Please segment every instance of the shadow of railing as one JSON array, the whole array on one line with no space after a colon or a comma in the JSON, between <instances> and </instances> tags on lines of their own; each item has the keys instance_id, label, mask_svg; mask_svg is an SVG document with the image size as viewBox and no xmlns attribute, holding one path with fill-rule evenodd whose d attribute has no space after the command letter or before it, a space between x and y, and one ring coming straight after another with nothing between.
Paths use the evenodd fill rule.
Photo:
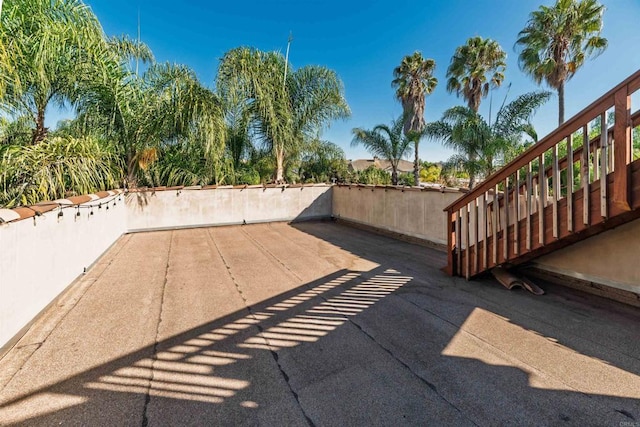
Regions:
<instances>
[{"instance_id":1,"label":"shadow of railing","mask_svg":"<svg viewBox=\"0 0 640 427\"><path fill-rule=\"evenodd\" d=\"M507 291L494 278L479 279L471 283L461 279L448 278L440 269L446 262L446 254L437 250L409 244L380 236L376 245L366 243L370 238L364 233L346 226L336 225L337 229L312 222L291 225L298 230L323 240L372 262L390 266L412 276L414 280L399 293L409 292L422 294L436 304L443 299L465 309L447 313L448 317L461 327L475 309L479 309L493 313L524 329L534 331L538 334L585 355L606 361L616 367L640 376L640 360L637 356L640 352L640 313L636 308L550 283L543 283L548 295L538 297L521 290ZM620 352L609 351L615 348Z\"/></svg>"},{"instance_id":2,"label":"shadow of railing","mask_svg":"<svg viewBox=\"0 0 640 427\"><path fill-rule=\"evenodd\" d=\"M549 424L564 422L616 423L640 418L640 401L611 386L618 377L631 382L640 375L637 326L640 322L637 313L587 306L558 292L539 299L524 293L511 293L488 281L473 287L438 270L446 256L440 252L325 223L300 223L291 226L378 265L370 271L340 270L249 307L211 321L68 378L0 402L0 420L7 425L49 425L63 423L91 425L157 425L235 423L283 425L306 420L316 424L392 424L401 421L408 424L423 423L427 419L437 422L494 424L539 422ZM555 355L585 361L571 372L551 378L528 362L528 352L537 352L536 346L552 341L563 349ZM574 388L573 377L594 375L585 368L596 359L605 360L617 377L609 379L585 378L593 384ZM526 342L519 342L522 329L533 332ZM594 313L605 317L601 323L591 317Z\"/></svg>"},{"instance_id":3,"label":"shadow of railing","mask_svg":"<svg viewBox=\"0 0 640 427\"><path fill-rule=\"evenodd\" d=\"M405 276L394 270L379 268L366 273L342 270L251 307L250 311L241 310L127 355L67 379L0 403L0 417L5 425L27 423L31 425L49 425L60 420L110 421L110 414L118 414L127 408L128 395L150 396L199 404L231 404L235 411L254 411L260 404L242 397L242 391L254 386L249 378L260 377L260 367L265 363L274 363L257 355L265 352L275 357L280 350L317 342L410 281L411 277ZM69 408L48 412L46 405L38 407L35 403L48 396L54 400L62 396L71 403ZM25 406L34 415L27 419L21 418ZM251 375L239 377L238 372Z\"/></svg>"}]
</instances>

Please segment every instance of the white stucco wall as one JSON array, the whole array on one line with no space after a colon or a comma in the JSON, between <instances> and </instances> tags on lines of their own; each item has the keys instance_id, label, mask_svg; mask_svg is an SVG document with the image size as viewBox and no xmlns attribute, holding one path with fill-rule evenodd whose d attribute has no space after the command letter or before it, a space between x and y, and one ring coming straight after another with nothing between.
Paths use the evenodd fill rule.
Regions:
<instances>
[{"instance_id":1,"label":"white stucco wall","mask_svg":"<svg viewBox=\"0 0 640 427\"><path fill-rule=\"evenodd\" d=\"M575 278L602 284L640 294L640 220L628 223L542 257L535 261L536 267Z\"/></svg>"},{"instance_id":2,"label":"white stucco wall","mask_svg":"<svg viewBox=\"0 0 640 427\"><path fill-rule=\"evenodd\" d=\"M0 348L13 337L70 284L124 233L126 221L126 209L123 198L114 207L111 201L108 211L105 206L93 209L94 214L90 216L90 209L67 208L63 210L63 217L58 217L58 210L50 211L40 216L0 225ZM90 202L82 206L90 206Z\"/></svg>"},{"instance_id":3,"label":"white stucco wall","mask_svg":"<svg viewBox=\"0 0 640 427\"><path fill-rule=\"evenodd\" d=\"M41 216L0 224L0 348L6 344L107 250L123 234L129 231L140 231L164 228L172 228L274 221L288 221L330 217L332 210L331 186L321 185L292 188L265 188L191 190L132 193L117 197L109 203L109 209L103 204L112 197L83 204L81 208L71 207L63 209L63 217L58 217L58 208ZM100 202L104 205L100 209L96 208ZM90 205L95 205L91 214Z\"/></svg>"},{"instance_id":4,"label":"white stucco wall","mask_svg":"<svg viewBox=\"0 0 640 427\"><path fill-rule=\"evenodd\" d=\"M370 226L427 240L439 244L447 244L446 227L446 217L443 210L463 194L455 190L435 191L427 190L419 191L390 189L370 187L346 186L336 186L333 192L333 213L335 217Z\"/></svg>"},{"instance_id":5,"label":"white stucco wall","mask_svg":"<svg viewBox=\"0 0 640 427\"><path fill-rule=\"evenodd\" d=\"M172 228L264 222L303 220L318 218L327 218L331 216L332 209L331 186L327 185L278 188L251 187L243 189L226 188L191 190L173 190L131 193L127 195L128 222L127 231L138 231L154 229Z\"/></svg>"}]
</instances>

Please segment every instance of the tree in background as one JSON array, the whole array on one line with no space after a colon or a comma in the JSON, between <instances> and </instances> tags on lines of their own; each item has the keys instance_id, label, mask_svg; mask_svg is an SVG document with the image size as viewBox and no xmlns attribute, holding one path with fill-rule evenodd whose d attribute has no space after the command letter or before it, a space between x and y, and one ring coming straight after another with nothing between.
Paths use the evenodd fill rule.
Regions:
<instances>
[{"instance_id":1,"label":"tree in background","mask_svg":"<svg viewBox=\"0 0 640 427\"><path fill-rule=\"evenodd\" d=\"M498 87L503 83L506 64L506 54L496 41L477 36L469 39L466 44L457 48L453 56L447 72L447 91L455 93L466 101L469 109L477 114L482 98L486 97L491 87ZM467 153L469 163L465 166L469 176L471 188L475 180L476 168L471 165L476 163L476 150L472 150ZM477 146L477 141L467 141L469 147ZM474 135L469 137L476 138Z\"/></svg>"},{"instance_id":2,"label":"tree in background","mask_svg":"<svg viewBox=\"0 0 640 427\"><path fill-rule=\"evenodd\" d=\"M273 154L276 164L274 176L276 182L285 182L285 164L287 152L298 150L303 141L316 137L318 133L333 120L347 117L350 112L344 96L342 83L333 70L318 66L306 66L297 70L285 65L285 60L281 54L276 52L264 52L251 48L235 48L224 54L218 72L217 86L227 93L237 93L241 98L245 99L255 126L256 134ZM285 77L285 68L288 70Z\"/></svg>"},{"instance_id":3,"label":"tree in background","mask_svg":"<svg viewBox=\"0 0 640 427\"><path fill-rule=\"evenodd\" d=\"M565 111L565 84L584 63L586 58L601 53L607 46L607 39L601 36L604 7L595 0L558 0L552 7L542 6L531 14L526 26L519 34L515 47L520 48L519 61L521 69L532 77L538 85L543 80L558 93L558 121L560 126L564 121Z\"/></svg>"},{"instance_id":4,"label":"tree in background","mask_svg":"<svg viewBox=\"0 0 640 427\"><path fill-rule=\"evenodd\" d=\"M316 183L323 182L342 181L346 175L347 169L347 164L344 151L338 146L328 141L323 141L318 139L314 139L305 144L301 157L298 175L301 182L311 182Z\"/></svg>"},{"instance_id":5,"label":"tree in background","mask_svg":"<svg viewBox=\"0 0 640 427\"><path fill-rule=\"evenodd\" d=\"M466 44L457 48L453 56L447 72L447 89L450 93L454 92L465 100L469 108L476 112L478 111L482 98L486 97L491 87L498 87L503 83L506 66L506 54L496 41L477 36L469 39Z\"/></svg>"},{"instance_id":6,"label":"tree in background","mask_svg":"<svg viewBox=\"0 0 640 427\"><path fill-rule=\"evenodd\" d=\"M82 124L85 131L116 142L124 163L127 182L134 187L152 164L159 159L163 147L187 140L194 144L203 144L202 157L211 161L223 149L224 129L220 102L215 94L199 82L194 72L186 66L170 64L152 64L142 76L137 76L129 70L121 70L84 95L78 104L79 115L77 121Z\"/></svg>"},{"instance_id":7,"label":"tree in background","mask_svg":"<svg viewBox=\"0 0 640 427\"><path fill-rule=\"evenodd\" d=\"M405 56L402 60L400 65L394 69L394 79L391 84L396 90L396 97L402 104L405 119L404 126L404 131L405 135L411 134L418 136L425 126L424 114L425 106L425 96L433 92L438 82L437 78L433 76L435 69L435 61L432 59L424 59L421 53L416 51L413 55ZM414 182L418 184L420 167L419 160L419 140L414 140L414 151L415 155L414 164Z\"/></svg>"},{"instance_id":8,"label":"tree in background","mask_svg":"<svg viewBox=\"0 0 640 427\"><path fill-rule=\"evenodd\" d=\"M451 108L445 111L441 120L429 124L425 127L424 135L430 138L441 140L445 146L454 149L457 153L449 159L444 169L463 170L469 174L469 189L473 188L475 182L473 178L479 174L487 176L494 172L498 163L504 163L507 157L515 148L524 144L523 135L527 135L535 141L537 137L530 121L537 109L550 98L550 92L532 92L520 96L508 104L502 106L499 110L493 123L489 123L479 114L471 108L460 106Z\"/></svg>"},{"instance_id":9,"label":"tree in background","mask_svg":"<svg viewBox=\"0 0 640 427\"><path fill-rule=\"evenodd\" d=\"M399 162L402 158L409 154L415 137L409 132L409 136L404 135L403 129L405 121L402 117L392 122L391 126L380 124L369 130L358 128L352 129L353 137L351 144L353 147L361 144L373 155L389 161L392 169L391 178L392 185L398 185L398 174L397 170Z\"/></svg>"},{"instance_id":10,"label":"tree in background","mask_svg":"<svg viewBox=\"0 0 640 427\"><path fill-rule=\"evenodd\" d=\"M33 125L31 144L42 142L47 136L48 130L45 126L45 113L50 103L58 105L73 104L96 77L103 74L114 62L114 55L110 49L97 19L89 7L76 0L6 0L4 4L0 29L0 39L10 61L0 61L0 72L8 77L5 92L0 103L2 109L14 117L28 117Z\"/></svg>"},{"instance_id":11,"label":"tree in background","mask_svg":"<svg viewBox=\"0 0 640 427\"><path fill-rule=\"evenodd\" d=\"M425 161L423 162L420 174L420 181L427 183L443 183L441 175L442 171L442 163L434 163Z\"/></svg>"}]
</instances>

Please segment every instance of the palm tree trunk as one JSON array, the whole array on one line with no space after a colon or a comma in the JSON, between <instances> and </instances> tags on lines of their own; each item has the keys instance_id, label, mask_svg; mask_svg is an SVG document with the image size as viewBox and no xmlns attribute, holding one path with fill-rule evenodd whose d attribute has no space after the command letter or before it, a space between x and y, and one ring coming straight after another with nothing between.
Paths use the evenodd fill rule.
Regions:
<instances>
[{"instance_id":1,"label":"palm tree trunk","mask_svg":"<svg viewBox=\"0 0 640 427\"><path fill-rule=\"evenodd\" d=\"M420 167L419 160L419 142L417 139L415 142L415 149L414 170L414 185L419 186L420 181L419 180L419 171Z\"/></svg>"},{"instance_id":2,"label":"palm tree trunk","mask_svg":"<svg viewBox=\"0 0 640 427\"><path fill-rule=\"evenodd\" d=\"M558 87L557 92L558 90L559 114L559 126L563 124L564 123L565 109L565 98L564 85L564 81L561 81L559 86Z\"/></svg>"},{"instance_id":3,"label":"palm tree trunk","mask_svg":"<svg viewBox=\"0 0 640 427\"><path fill-rule=\"evenodd\" d=\"M127 155L127 159L126 166L127 164L126 177L126 184L127 188L133 188L137 187L136 171L135 164L135 155L131 150Z\"/></svg>"},{"instance_id":4,"label":"palm tree trunk","mask_svg":"<svg viewBox=\"0 0 640 427\"><path fill-rule=\"evenodd\" d=\"M36 119L36 127L33 131L32 138L32 144L36 144L43 141L47 137L48 130L45 126L45 113L44 109L39 108L37 112Z\"/></svg>"},{"instance_id":5,"label":"palm tree trunk","mask_svg":"<svg viewBox=\"0 0 640 427\"><path fill-rule=\"evenodd\" d=\"M284 149L276 149L276 183L280 184L285 182L284 179Z\"/></svg>"},{"instance_id":6,"label":"palm tree trunk","mask_svg":"<svg viewBox=\"0 0 640 427\"><path fill-rule=\"evenodd\" d=\"M398 185L398 176L397 169L396 167L392 165L392 172L391 177L392 185Z\"/></svg>"},{"instance_id":7,"label":"palm tree trunk","mask_svg":"<svg viewBox=\"0 0 640 427\"><path fill-rule=\"evenodd\" d=\"M469 172L469 188L470 190L474 188L475 184L475 173L473 172Z\"/></svg>"}]
</instances>

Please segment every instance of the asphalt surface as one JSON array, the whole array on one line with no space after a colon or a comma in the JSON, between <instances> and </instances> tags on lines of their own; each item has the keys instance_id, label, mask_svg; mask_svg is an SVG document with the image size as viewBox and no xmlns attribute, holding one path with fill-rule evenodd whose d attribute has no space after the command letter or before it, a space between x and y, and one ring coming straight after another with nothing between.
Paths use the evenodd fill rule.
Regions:
<instances>
[{"instance_id":1,"label":"asphalt surface","mask_svg":"<svg viewBox=\"0 0 640 427\"><path fill-rule=\"evenodd\" d=\"M288 225L283 223L142 233L123 236L31 329L0 361L0 425L170 426L185 425L349 426L368 425L583 425L640 426L640 310L564 288L540 284L548 293L540 298L523 291L508 291L492 280L469 282L442 274L445 256L440 252L327 222Z\"/></svg>"}]
</instances>

